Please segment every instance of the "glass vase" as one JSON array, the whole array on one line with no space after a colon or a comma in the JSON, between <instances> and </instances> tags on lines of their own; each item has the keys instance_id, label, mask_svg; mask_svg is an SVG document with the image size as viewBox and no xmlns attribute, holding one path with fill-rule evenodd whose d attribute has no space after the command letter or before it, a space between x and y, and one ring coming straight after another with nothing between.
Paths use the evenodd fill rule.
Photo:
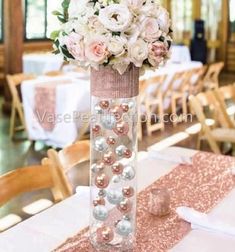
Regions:
<instances>
[{"instance_id":1,"label":"glass vase","mask_svg":"<svg viewBox=\"0 0 235 252\"><path fill-rule=\"evenodd\" d=\"M108 66L102 67L98 70L91 69L91 150L90 183L90 242L97 251L127 251L132 249L135 243L136 213L136 185L137 145L137 129L138 109L137 102L139 79L139 69L131 65L125 73L121 75L115 70Z\"/></svg>"}]
</instances>

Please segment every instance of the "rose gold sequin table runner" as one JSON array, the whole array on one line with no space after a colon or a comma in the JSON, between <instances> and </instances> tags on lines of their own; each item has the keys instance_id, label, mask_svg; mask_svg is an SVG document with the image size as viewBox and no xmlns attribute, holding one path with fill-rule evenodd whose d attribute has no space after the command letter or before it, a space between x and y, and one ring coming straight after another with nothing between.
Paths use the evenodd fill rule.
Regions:
<instances>
[{"instance_id":1,"label":"rose gold sequin table runner","mask_svg":"<svg viewBox=\"0 0 235 252\"><path fill-rule=\"evenodd\" d=\"M53 131L53 130L55 126L56 119L55 121L56 115L56 89L58 85L66 84L71 83L71 80L66 80L48 81L42 84L37 84L35 88L35 92L34 97L35 101L34 106L34 114L42 128L46 131Z\"/></svg>"},{"instance_id":2,"label":"rose gold sequin table runner","mask_svg":"<svg viewBox=\"0 0 235 252\"><path fill-rule=\"evenodd\" d=\"M187 206L203 212L208 212L220 202L234 187L234 182L230 167L234 166L235 159L231 157L219 155L215 155L210 153L198 152L193 158L193 165L187 164L177 166L173 171L161 178L144 190L138 194L137 221L137 245L133 252L163 252L168 250L178 243L191 229L189 224L179 218L174 210L179 206ZM151 215L148 211L148 205L149 193L152 187L168 188L171 196L171 212L168 216L160 218ZM95 251L89 244L87 228L74 237L69 239L55 251L58 252L90 252Z\"/></svg>"}]
</instances>

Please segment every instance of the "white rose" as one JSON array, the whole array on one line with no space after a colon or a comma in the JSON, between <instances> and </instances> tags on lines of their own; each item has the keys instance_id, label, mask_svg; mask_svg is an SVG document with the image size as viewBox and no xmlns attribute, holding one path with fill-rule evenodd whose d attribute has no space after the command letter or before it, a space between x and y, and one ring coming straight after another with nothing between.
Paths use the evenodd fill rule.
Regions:
<instances>
[{"instance_id":1,"label":"white rose","mask_svg":"<svg viewBox=\"0 0 235 252\"><path fill-rule=\"evenodd\" d=\"M144 0L122 0L121 3L122 4L126 5L131 9L134 11L139 11L142 7L144 3Z\"/></svg>"},{"instance_id":2,"label":"white rose","mask_svg":"<svg viewBox=\"0 0 235 252\"><path fill-rule=\"evenodd\" d=\"M66 45L69 52L74 58L75 59L79 61L83 61L85 60L85 56L84 45L83 37L79 34L72 32L72 33L65 37L63 41L65 45Z\"/></svg>"},{"instance_id":3,"label":"white rose","mask_svg":"<svg viewBox=\"0 0 235 252\"><path fill-rule=\"evenodd\" d=\"M137 40L140 34L140 28L137 24L133 24L124 32L122 32L122 36L126 37L128 40L130 44L135 43Z\"/></svg>"},{"instance_id":4,"label":"white rose","mask_svg":"<svg viewBox=\"0 0 235 252\"><path fill-rule=\"evenodd\" d=\"M88 0L71 0L69 6L68 13L70 18L76 18L78 15L78 11L79 13L84 10L88 2Z\"/></svg>"},{"instance_id":5,"label":"white rose","mask_svg":"<svg viewBox=\"0 0 235 252\"><path fill-rule=\"evenodd\" d=\"M142 24L141 35L144 40L148 42L153 42L157 40L161 35L162 33L160 29L159 28L158 21L154 18L146 18L143 22Z\"/></svg>"},{"instance_id":6,"label":"white rose","mask_svg":"<svg viewBox=\"0 0 235 252\"><path fill-rule=\"evenodd\" d=\"M160 6L159 2L155 1L157 2L153 2L152 0L147 0L144 6L142 7L141 12L147 16L148 17L155 17L159 14L159 10Z\"/></svg>"},{"instance_id":7,"label":"white rose","mask_svg":"<svg viewBox=\"0 0 235 252\"><path fill-rule=\"evenodd\" d=\"M120 32L126 30L129 26L131 22L132 18L132 15L129 10L127 6L119 4L112 4L100 10L99 17L99 21L108 29L114 32Z\"/></svg>"},{"instance_id":8,"label":"white rose","mask_svg":"<svg viewBox=\"0 0 235 252\"><path fill-rule=\"evenodd\" d=\"M111 60L110 65L112 65L112 68L118 71L120 75L124 74L126 71L130 63L130 59L129 59L127 54L125 54L120 57L115 57L115 58Z\"/></svg>"},{"instance_id":9,"label":"white rose","mask_svg":"<svg viewBox=\"0 0 235 252\"><path fill-rule=\"evenodd\" d=\"M108 51L113 55L118 56L122 55L125 51L125 47L127 43L127 41L124 37L120 36L114 36L110 38L108 45Z\"/></svg>"},{"instance_id":10,"label":"white rose","mask_svg":"<svg viewBox=\"0 0 235 252\"><path fill-rule=\"evenodd\" d=\"M168 34L169 33L170 23L169 13L168 12L165 8L161 7L160 6L159 16L158 14L157 21L159 26L162 31Z\"/></svg>"},{"instance_id":11,"label":"white rose","mask_svg":"<svg viewBox=\"0 0 235 252\"><path fill-rule=\"evenodd\" d=\"M131 44L129 44L128 50L128 54L131 62L133 62L136 67L141 67L143 63L144 60L148 58L148 44L143 41L142 39L138 39L135 43Z\"/></svg>"}]
</instances>

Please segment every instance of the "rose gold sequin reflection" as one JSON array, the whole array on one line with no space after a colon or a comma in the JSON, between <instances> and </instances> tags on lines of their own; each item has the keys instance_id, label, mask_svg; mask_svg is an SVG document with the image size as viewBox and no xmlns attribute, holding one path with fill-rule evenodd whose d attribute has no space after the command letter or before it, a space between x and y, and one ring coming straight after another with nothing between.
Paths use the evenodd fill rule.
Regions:
<instances>
[{"instance_id":1,"label":"rose gold sequin reflection","mask_svg":"<svg viewBox=\"0 0 235 252\"><path fill-rule=\"evenodd\" d=\"M143 191L139 193L137 206L137 234L136 238L137 242L136 248L131 252L166 252L181 240L190 230L190 225L178 217L174 210L179 206L185 205L194 208L199 211L206 212L210 211L217 204L233 189L234 185L233 177L230 168L234 163L235 159L231 157L201 152L193 156L193 165L186 164L178 166L170 173L158 180ZM159 218L148 213L148 206L149 194L152 188L164 188L168 188L171 198L171 209L170 214L165 217ZM90 247L88 236L81 231L78 235L70 239L55 251L58 252L73 252L77 251L88 252L96 251Z\"/></svg>"}]
</instances>

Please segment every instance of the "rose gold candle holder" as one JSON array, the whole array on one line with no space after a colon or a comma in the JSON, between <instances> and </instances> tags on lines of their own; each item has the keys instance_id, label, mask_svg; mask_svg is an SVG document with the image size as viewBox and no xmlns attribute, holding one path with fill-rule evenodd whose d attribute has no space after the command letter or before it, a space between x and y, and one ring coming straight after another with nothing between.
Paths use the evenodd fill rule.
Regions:
<instances>
[{"instance_id":1,"label":"rose gold candle holder","mask_svg":"<svg viewBox=\"0 0 235 252\"><path fill-rule=\"evenodd\" d=\"M153 188L152 190L151 188L149 199L149 212L154 215L161 217L166 215L169 214L170 210L170 196L169 191L165 188Z\"/></svg>"}]
</instances>

